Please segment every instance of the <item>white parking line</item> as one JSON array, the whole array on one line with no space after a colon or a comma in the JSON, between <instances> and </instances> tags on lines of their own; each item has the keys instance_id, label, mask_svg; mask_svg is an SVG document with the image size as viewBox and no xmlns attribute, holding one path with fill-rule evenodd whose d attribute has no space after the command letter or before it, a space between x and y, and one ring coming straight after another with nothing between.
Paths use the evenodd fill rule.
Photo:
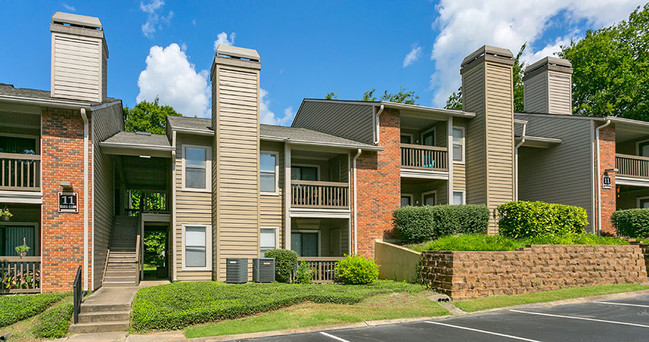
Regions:
<instances>
[{"instance_id":1,"label":"white parking line","mask_svg":"<svg viewBox=\"0 0 649 342\"><path fill-rule=\"evenodd\" d=\"M570 316L553 314L533 312L516 310L508 310L511 312L534 315L546 316L551 317L571 319L597 322L614 324L632 326L644 328L649 328L649 325L645 325L641 324L624 322L618 321L614 321L598 319L590 318L575 316Z\"/></svg>"},{"instance_id":2,"label":"white parking line","mask_svg":"<svg viewBox=\"0 0 649 342\"><path fill-rule=\"evenodd\" d=\"M351 342L349 341L336 336L329 334L325 332L321 332L319 333L325 336L336 340L342 342Z\"/></svg>"},{"instance_id":3,"label":"white parking line","mask_svg":"<svg viewBox=\"0 0 649 342\"><path fill-rule=\"evenodd\" d=\"M649 308L649 305L644 305L627 303L611 302L603 302L595 301L591 303L605 304L614 305L629 306L638 307Z\"/></svg>"},{"instance_id":4,"label":"white parking line","mask_svg":"<svg viewBox=\"0 0 649 342\"><path fill-rule=\"evenodd\" d=\"M427 321L423 321L426 323L444 326L449 327L466 330L487 334L503 337L504 337L516 340L531 342L540 342L540 341L524 338L510 335L504 334L488 331L477 329L466 327L454 325L439 322Z\"/></svg>"}]
</instances>

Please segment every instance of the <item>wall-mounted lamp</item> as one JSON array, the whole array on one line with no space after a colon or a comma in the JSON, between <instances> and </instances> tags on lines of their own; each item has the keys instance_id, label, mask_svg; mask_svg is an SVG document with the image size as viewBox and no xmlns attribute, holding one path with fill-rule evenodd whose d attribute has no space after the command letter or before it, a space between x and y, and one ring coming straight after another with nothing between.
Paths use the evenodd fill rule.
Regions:
<instances>
[{"instance_id":1,"label":"wall-mounted lamp","mask_svg":"<svg viewBox=\"0 0 649 342\"><path fill-rule=\"evenodd\" d=\"M608 168L604 170L607 172L616 172L620 171L616 168Z\"/></svg>"},{"instance_id":2,"label":"wall-mounted lamp","mask_svg":"<svg viewBox=\"0 0 649 342\"><path fill-rule=\"evenodd\" d=\"M72 190L72 186L71 182L67 181L61 181L60 184L63 190L68 191Z\"/></svg>"},{"instance_id":3,"label":"wall-mounted lamp","mask_svg":"<svg viewBox=\"0 0 649 342\"><path fill-rule=\"evenodd\" d=\"M149 159L152 157L148 155L141 155L138 157L145 159Z\"/></svg>"}]
</instances>

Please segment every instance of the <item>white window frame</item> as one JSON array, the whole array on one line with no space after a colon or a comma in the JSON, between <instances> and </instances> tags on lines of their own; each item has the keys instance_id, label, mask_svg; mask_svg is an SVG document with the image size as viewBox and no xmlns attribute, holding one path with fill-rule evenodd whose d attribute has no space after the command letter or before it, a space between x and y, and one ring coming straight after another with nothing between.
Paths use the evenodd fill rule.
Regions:
<instances>
[{"instance_id":1,"label":"white window frame","mask_svg":"<svg viewBox=\"0 0 649 342\"><path fill-rule=\"evenodd\" d=\"M434 205L437 205L438 203L437 198L438 200L437 191L438 190L434 190L430 191L427 191L422 193L421 196L421 205L423 206L425 205L425 201L424 199L426 195L434 194L434 197L435 201Z\"/></svg>"},{"instance_id":2,"label":"white window frame","mask_svg":"<svg viewBox=\"0 0 649 342\"><path fill-rule=\"evenodd\" d=\"M462 149L462 160L453 160L453 163L461 164L465 164L466 158L466 131L465 127L457 126L453 126L452 130L458 129L462 131L462 139L461 143ZM453 133L452 131L451 133L452 140L452 144L451 148L453 148L455 144ZM453 158L455 158L455 156L453 153Z\"/></svg>"},{"instance_id":3,"label":"white window frame","mask_svg":"<svg viewBox=\"0 0 649 342\"><path fill-rule=\"evenodd\" d=\"M298 163L294 164L291 164L291 172L294 166L295 167L313 167L317 169L317 181L320 181L321 179L321 172L320 165L316 164L305 164ZM292 179L292 173L291 175L291 181Z\"/></svg>"},{"instance_id":4,"label":"white window frame","mask_svg":"<svg viewBox=\"0 0 649 342\"><path fill-rule=\"evenodd\" d=\"M644 139L646 140L638 141L635 143L636 151L636 156L641 156L640 151L640 146L641 144L649 142L649 139Z\"/></svg>"},{"instance_id":5,"label":"white window frame","mask_svg":"<svg viewBox=\"0 0 649 342\"><path fill-rule=\"evenodd\" d=\"M279 152L275 151L261 150L259 153L259 166L258 170L259 174L259 184L260 194L262 195L279 196L279 185L278 187L279 179ZM260 159L262 154L270 154L275 156L275 181L274 188L275 188L273 192L269 192L261 191L261 163Z\"/></svg>"},{"instance_id":6,"label":"white window frame","mask_svg":"<svg viewBox=\"0 0 649 342\"><path fill-rule=\"evenodd\" d=\"M400 197L400 198L403 197L409 197L410 199L410 205L408 206L412 206L416 205L414 203L414 198L413 194L407 193L402 193Z\"/></svg>"},{"instance_id":7,"label":"white window frame","mask_svg":"<svg viewBox=\"0 0 649 342\"><path fill-rule=\"evenodd\" d=\"M321 234L321 230L317 230L311 229L312 230L306 229L297 229L299 230L294 230L290 233L317 233L318 239L318 256L319 258L322 254ZM298 257L300 257L299 254Z\"/></svg>"},{"instance_id":8,"label":"white window frame","mask_svg":"<svg viewBox=\"0 0 649 342\"><path fill-rule=\"evenodd\" d=\"M649 196L644 196L642 197L637 197L636 200L636 208L641 208L641 206L640 205L643 200L648 200L649 198Z\"/></svg>"},{"instance_id":9,"label":"white window frame","mask_svg":"<svg viewBox=\"0 0 649 342\"><path fill-rule=\"evenodd\" d=\"M200 224L182 224L182 243L181 247L182 261L182 271L212 271L212 251L213 247L212 236L212 225ZM206 267L198 267L186 266L185 244L186 240L186 227L198 227L205 228L206 236L205 235L206 243Z\"/></svg>"},{"instance_id":10,"label":"white window frame","mask_svg":"<svg viewBox=\"0 0 649 342\"><path fill-rule=\"evenodd\" d=\"M422 146L426 146L428 145L424 145L424 135L432 131L433 133L433 145L431 146L437 146L437 140L436 142L437 137L437 133L436 126L434 126L421 132L420 137L421 140L420 141Z\"/></svg>"},{"instance_id":11,"label":"white window frame","mask_svg":"<svg viewBox=\"0 0 649 342\"><path fill-rule=\"evenodd\" d=\"M402 135L403 136L409 136L411 141L410 144L415 144L414 135L411 133L400 133L400 139Z\"/></svg>"},{"instance_id":12,"label":"white window frame","mask_svg":"<svg viewBox=\"0 0 649 342\"><path fill-rule=\"evenodd\" d=\"M464 190L453 190L451 196L452 194L451 199L452 203L451 204L455 205L457 204L453 203L454 195L456 193L461 193L462 195L462 202L458 205L462 205L466 204L466 191Z\"/></svg>"},{"instance_id":13,"label":"white window frame","mask_svg":"<svg viewBox=\"0 0 649 342\"><path fill-rule=\"evenodd\" d=\"M259 257L263 256L262 255L261 248L262 250L261 241L261 230L264 229L273 229L275 232L275 249L279 249L280 248L279 243L279 227L275 226L260 226L259 231L259 242L260 240L259 248Z\"/></svg>"},{"instance_id":14,"label":"white window frame","mask_svg":"<svg viewBox=\"0 0 649 342\"><path fill-rule=\"evenodd\" d=\"M212 176L211 159L212 157L211 146L199 145L183 144L182 147L182 176L182 191L195 192L212 192L212 183L211 185ZM205 149L206 153L206 159L205 163L206 169L206 188L190 188L186 187L186 148L198 148Z\"/></svg>"}]
</instances>

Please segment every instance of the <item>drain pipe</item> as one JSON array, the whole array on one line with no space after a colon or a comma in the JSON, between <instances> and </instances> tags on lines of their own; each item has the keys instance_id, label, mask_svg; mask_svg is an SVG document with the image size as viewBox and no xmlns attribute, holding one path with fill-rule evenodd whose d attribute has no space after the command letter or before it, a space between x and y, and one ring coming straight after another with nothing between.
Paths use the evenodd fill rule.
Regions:
<instances>
[{"instance_id":1,"label":"drain pipe","mask_svg":"<svg viewBox=\"0 0 649 342\"><path fill-rule=\"evenodd\" d=\"M519 147L520 147L525 143L526 139L526 129L527 123L526 121L523 125L521 140L515 147L515 168L514 172L515 188L515 196L514 198L517 202L519 199L519 190L518 186L519 182L518 175L518 161Z\"/></svg>"},{"instance_id":2,"label":"drain pipe","mask_svg":"<svg viewBox=\"0 0 649 342\"><path fill-rule=\"evenodd\" d=\"M596 147L597 165L596 170L597 168L597 176L596 174L597 182L597 234L601 236L601 176L601 169L600 146L600 142L599 144L600 136L600 130L610 125L612 120L608 119L606 123L596 128Z\"/></svg>"},{"instance_id":3,"label":"drain pipe","mask_svg":"<svg viewBox=\"0 0 649 342\"><path fill-rule=\"evenodd\" d=\"M374 124L375 135L374 136L374 144L377 146L380 140L379 128L380 122L380 116L384 110L385 106L382 103L379 108L379 110L373 118Z\"/></svg>"},{"instance_id":4,"label":"drain pipe","mask_svg":"<svg viewBox=\"0 0 649 342\"><path fill-rule=\"evenodd\" d=\"M83 287L86 292L88 289L88 243L89 245L88 236L88 205L89 201L88 196L88 158L89 160L88 145L88 120L85 108L81 108L80 111L84 126L84 161L83 172L84 176L83 183L83 195L84 201L83 208L83 225L84 229L83 238L84 249L83 260L84 260L83 267Z\"/></svg>"},{"instance_id":5,"label":"drain pipe","mask_svg":"<svg viewBox=\"0 0 649 342\"><path fill-rule=\"evenodd\" d=\"M354 244L354 254L357 254L357 170L357 158L362 154L362 149L358 148L356 155L353 158L353 169L354 185L353 183L354 189L354 209L353 207L354 213L353 217L354 225L353 230L354 230L353 234Z\"/></svg>"}]
</instances>

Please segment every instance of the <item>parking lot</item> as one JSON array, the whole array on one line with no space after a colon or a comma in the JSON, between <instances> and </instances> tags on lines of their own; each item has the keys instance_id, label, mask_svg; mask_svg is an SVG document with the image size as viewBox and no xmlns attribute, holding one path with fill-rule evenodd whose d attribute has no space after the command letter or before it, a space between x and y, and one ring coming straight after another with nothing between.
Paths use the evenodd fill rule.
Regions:
<instances>
[{"instance_id":1,"label":"parking lot","mask_svg":"<svg viewBox=\"0 0 649 342\"><path fill-rule=\"evenodd\" d=\"M311 341L315 342L397 341L539 341L649 341L649 295L639 295L622 299L597 301L575 304L552 306L545 305L529 306L522 308L501 310L461 316L452 316L438 319L399 324L327 331L252 339L249 341Z\"/></svg>"}]
</instances>

